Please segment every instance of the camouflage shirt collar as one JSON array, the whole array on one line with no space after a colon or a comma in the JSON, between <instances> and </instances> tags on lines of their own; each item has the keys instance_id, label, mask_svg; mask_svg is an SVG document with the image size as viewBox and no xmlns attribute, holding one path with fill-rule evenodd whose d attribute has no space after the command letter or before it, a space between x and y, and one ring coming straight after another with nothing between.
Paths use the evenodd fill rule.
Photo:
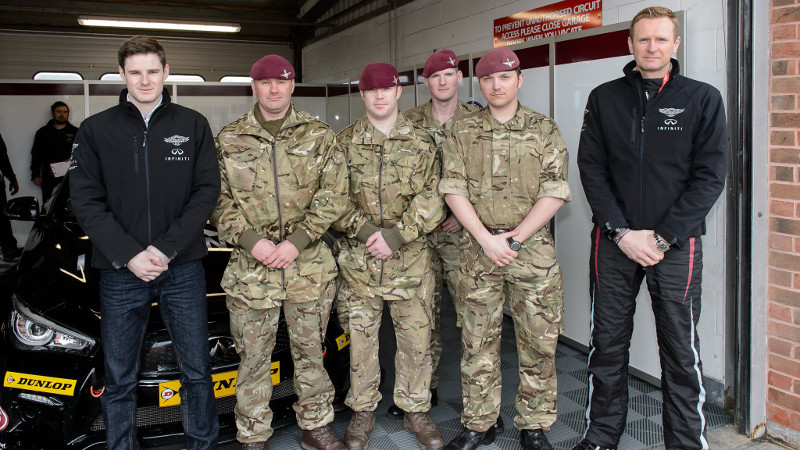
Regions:
<instances>
[{"instance_id":1,"label":"camouflage shirt collar","mask_svg":"<svg viewBox=\"0 0 800 450\"><path fill-rule=\"evenodd\" d=\"M394 127L392 128L387 136L375 128L366 115L357 120L353 129L353 143L360 144L381 144L386 140L410 140L416 137L413 125L403 114L399 114Z\"/></svg>"},{"instance_id":2,"label":"camouflage shirt collar","mask_svg":"<svg viewBox=\"0 0 800 450\"><path fill-rule=\"evenodd\" d=\"M256 116L256 108L258 108L257 102L248 112L243 119L235 129L235 134L244 134L257 136L272 141L272 136L262 128ZM315 118L304 111L299 110L290 103L290 109L280 130L298 126L310 122Z\"/></svg>"},{"instance_id":3,"label":"camouflage shirt collar","mask_svg":"<svg viewBox=\"0 0 800 450\"><path fill-rule=\"evenodd\" d=\"M483 121L483 127L484 131L490 131L497 128L505 128L514 131L520 131L526 128L530 115L533 111L529 108L525 107L518 103L518 107L515 115L510 120L505 123L501 123L491 115L490 108L487 106L482 109Z\"/></svg>"},{"instance_id":4,"label":"camouflage shirt collar","mask_svg":"<svg viewBox=\"0 0 800 450\"><path fill-rule=\"evenodd\" d=\"M435 128L439 129L448 128L446 123L444 124L439 123L437 119L433 116L432 107L432 99L423 105L423 121L421 126L426 129L431 128ZM448 122L452 123L467 115L471 112L468 105L465 102L458 100L454 114Z\"/></svg>"}]
</instances>

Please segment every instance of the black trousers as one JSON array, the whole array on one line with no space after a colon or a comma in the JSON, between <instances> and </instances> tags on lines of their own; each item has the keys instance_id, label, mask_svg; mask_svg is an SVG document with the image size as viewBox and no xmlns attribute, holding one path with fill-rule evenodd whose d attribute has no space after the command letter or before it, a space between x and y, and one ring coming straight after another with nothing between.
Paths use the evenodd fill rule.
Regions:
<instances>
[{"instance_id":1,"label":"black trousers","mask_svg":"<svg viewBox=\"0 0 800 450\"><path fill-rule=\"evenodd\" d=\"M592 248L590 258L591 336L588 368L589 376L589 406L587 410L587 430L585 436L592 443L605 447L616 447L625 428L628 398L627 385L630 342L633 330L633 319L639 288L644 278L651 297L659 348L663 399L663 421L665 444L668 449L703 449L709 447L705 437L706 421L702 411L705 398L699 349L699 340L696 330L701 308L702 245L700 238L692 238L680 248L674 247L667 251L663 260L654 266L644 268L628 258L618 247L595 227L592 232Z\"/></svg>"}]
</instances>

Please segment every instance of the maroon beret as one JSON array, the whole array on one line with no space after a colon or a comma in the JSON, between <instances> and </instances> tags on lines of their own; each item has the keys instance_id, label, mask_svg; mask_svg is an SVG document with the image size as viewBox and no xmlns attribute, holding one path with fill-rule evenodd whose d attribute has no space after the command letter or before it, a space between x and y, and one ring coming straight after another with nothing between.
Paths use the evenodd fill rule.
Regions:
<instances>
[{"instance_id":1,"label":"maroon beret","mask_svg":"<svg viewBox=\"0 0 800 450\"><path fill-rule=\"evenodd\" d=\"M359 90L379 89L391 87L399 85L399 75L395 67L390 64L384 63L372 63L365 67L362 72L359 79Z\"/></svg>"},{"instance_id":2,"label":"maroon beret","mask_svg":"<svg viewBox=\"0 0 800 450\"><path fill-rule=\"evenodd\" d=\"M444 49L446 50L441 50L434 53L427 59L422 74L423 77L428 77L434 73L443 70L453 68L458 69L458 58L452 50Z\"/></svg>"},{"instance_id":3,"label":"maroon beret","mask_svg":"<svg viewBox=\"0 0 800 450\"><path fill-rule=\"evenodd\" d=\"M491 50L486 53L475 66L475 76L482 77L496 72L509 71L515 69L520 65L519 59L513 51L506 47L499 47Z\"/></svg>"},{"instance_id":4,"label":"maroon beret","mask_svg":"<svg viewBox=\"0 0 800 450\"><path fill-rule=\"evenodd\" d=\"M263 57L253 64L250 73L250 77L254 80L260 80L269 78L290 79L295 79L295 72L293 67L290 62L278 55L271 54Z\"/></svg>"}]
</instances>

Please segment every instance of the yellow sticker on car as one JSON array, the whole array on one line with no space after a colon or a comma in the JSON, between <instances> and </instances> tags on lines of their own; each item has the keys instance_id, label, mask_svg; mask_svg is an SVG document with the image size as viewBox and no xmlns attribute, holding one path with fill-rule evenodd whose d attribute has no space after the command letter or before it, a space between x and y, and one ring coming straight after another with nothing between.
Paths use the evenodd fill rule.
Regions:
<instances>
[{"instance_id":1,"label":"yellow sticker on car","mask_svg":"<svg viewBox=\"0 0 800 450\"><path fill-rule=\"evenodd\" d=\"M73 396L77 380L59 378L20 373L8 371L5 375L4 380L4 386L12 388L63 395L69 396Z\"/></svg>"},{"instance_id":2,"label":"yellow sticker on car","mask_svg":"<svg viewBox=\"0 0 800 450\"><path fill-rule=\"evenodd\" d=\"M348 345L349 345L350 341L350 335L349 333L345 333L335 339L337 344L338 350L341 350Z\"/></svg>"},{"instance_id":3,"label":"yellow sticker on car","mask_svg":"<svg viewBox=\"0 0 800 450\"><path fill-rule=\"evenodd\" d=\"M238 373L238 371L227 372L212 374L212 382L215 398L229 397L235 394L235 389ZM180 400L179 391L181 384L179 380L173 380L160 383L158 388L159 398L159 407L165 407L176 406L180 404ZM270 373L273 385L280 384L280 362L272 362Z\"/></svg>"}]
</instances>

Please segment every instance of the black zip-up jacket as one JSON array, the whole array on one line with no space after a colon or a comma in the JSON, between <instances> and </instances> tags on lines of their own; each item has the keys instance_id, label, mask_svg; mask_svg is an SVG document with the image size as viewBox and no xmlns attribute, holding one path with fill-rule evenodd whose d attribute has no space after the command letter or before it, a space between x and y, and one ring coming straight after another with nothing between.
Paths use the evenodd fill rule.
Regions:
<instances>
[{"instance_id":1,"label":"black zip-up jacket","mask_svg":"<svg viewBox=\"0 0 800 450\"><path fill-rule=\"evenodd\" d=\"M653 230L669 242L679 246L690 237L696 237L705 233L705 218L724 188L727 167L728 137L724 108L720 92L708 84L680 76L677 60L673 59L669 79L658 94L648 103L644 93L643 79L632 61L624 67L625 76L598 86L590 94L584 115L578 154L581 181L596 224L606 231L624 227Z\"/></svg>"},{"instance_id":2,"label":"black zip-up jacket","mask_svg":"<svg viewBox=\"0 0 800 450\"><path fill-rule=\"evenodd\" d=\"M101 269L118 269L151 244L171 259L171 264L178 264L202 258L207 253L203 230L218 198L220 187L220 178L213 137L207 119L196 111L171 103L168 92L164 88L162 102L153 112L147 126L138 109L127 100L127 90L122 91L119 104L86 119L81 125L76 137L69 177L72 206L79 223L92 242L94 250L92 265Z\"/></svg>"},{"instance_id":3,"label":"black zip-up jacket","mask_svg":"<svg viewBox=\"0 0 800 450\"><path fill-rule=\"evenodd\" d=\"M53 179L49 164L56 162L65 161L70 158L72 147L78 129L68 121L62 129L57 129L53 126L54 120L50 119L47 123L36 132L33 145L31 152L31 180L38 177Z\"/></svg>"},{"instance_id":4,"label":"black zip-up jacket","mask_svg":"<svg viewBox=\"0 0 800 450\"><path fill-rule=\"evenodd\" d=\"M12 167L8 156L6 144L4 142L0 134L0 171L8 180L12 182L17 182L16 177ZM4 189L3 185L4 183L0 182L0 189Z\"/></svg>"}]
</instances>

